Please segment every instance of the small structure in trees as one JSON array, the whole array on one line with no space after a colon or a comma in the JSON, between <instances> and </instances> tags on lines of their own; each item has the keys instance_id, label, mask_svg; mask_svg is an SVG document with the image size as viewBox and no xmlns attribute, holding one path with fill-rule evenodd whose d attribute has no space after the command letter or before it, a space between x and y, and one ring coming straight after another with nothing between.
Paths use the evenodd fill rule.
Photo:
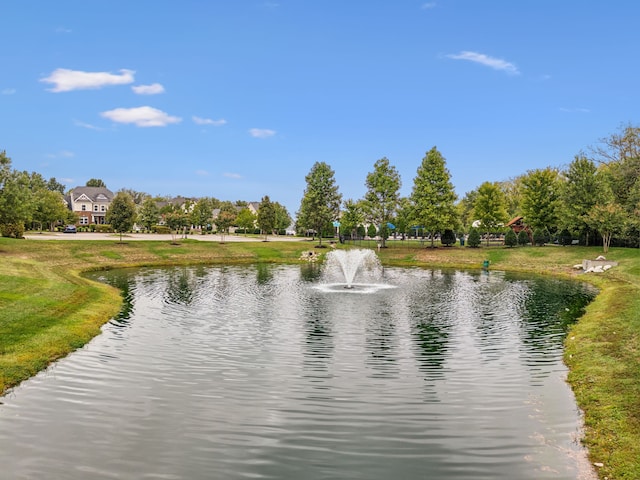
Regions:
<instances>
[{"instance_id":1,"label":"small structure in trees","mask_svg":"<svg viewBox=\"0 0 640 480\"><path fill-rule=\"evenodd\" d=\"M524 217L518 216L508 222L506 226L512 230L517 236L520 236L520 232L525 232L528 237L531 244L533 244L533 233L531 229L524 221Z\"/></svg>"}]
</instances>

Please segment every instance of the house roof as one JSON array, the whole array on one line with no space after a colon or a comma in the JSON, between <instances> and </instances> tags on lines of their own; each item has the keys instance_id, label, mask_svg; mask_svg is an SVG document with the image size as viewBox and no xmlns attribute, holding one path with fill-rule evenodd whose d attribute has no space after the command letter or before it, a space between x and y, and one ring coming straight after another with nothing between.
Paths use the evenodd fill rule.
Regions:
<instances>
[{"instance_id":1,"label":"house roof","mask_svg":"<svg viewBox=\"0 0 640 480\"><path fill-rule=\"evenodd\" d=\"M520 216L517 216L508 222L506 226L509 227L513 225L518 223L519 221L523 220L524 217Z\"/></svg>"},{"instance_id":2,"label":"house roof","mask_svg":"<svg viewBox=\"0 0 640 480\"><path fill-rule=\"evenodd\" d=\"M86 186L82 187L76 187L69 191L69 198L72 200L76 200L83 195L93 202L104 201L112 202L114 195L108 188L102 187L89 187Z\"/></svg>"}]
</instances>

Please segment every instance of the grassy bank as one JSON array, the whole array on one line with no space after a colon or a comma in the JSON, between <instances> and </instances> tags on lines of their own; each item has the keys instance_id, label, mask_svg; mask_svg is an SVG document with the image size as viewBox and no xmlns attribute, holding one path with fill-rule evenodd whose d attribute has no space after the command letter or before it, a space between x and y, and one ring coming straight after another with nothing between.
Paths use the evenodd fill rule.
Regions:
<instances>
[{"instance_id":1,"label":"grassy bank","mask_svg":"<svg viewBox=\"0 0 640 480\"><path fill-rule=\"evenodd\" d=\"M302 251L311 249L314 244L307 242L280 242L218 243L187 240L177 245L155 241L132 241L122 244L114 241L35 241L0 239L0 392L35 374L52 361L81 346L98 333L100 325L117 313L121 302L120 293L107 286L92 283L82 277L81 272L94 269L146 266L224 263L297 262ZM567 337L566 361L570 368L569 381L573 387L579 404L585 412L586 441L593 461L604 464L599 468L600 478L619 479L640 478L640 250L612 249L607 258L619 261L621 265L599 276L586 275L579 277L595 284L601 292ZM397 241L378 253L386 265L464 268L480 268L484 260L490 260L492 269L518 271L578 278L571 266L601 253L599 249L578 247L506 248L421 248L419 244Z\"/></svg>"}]
</instances>

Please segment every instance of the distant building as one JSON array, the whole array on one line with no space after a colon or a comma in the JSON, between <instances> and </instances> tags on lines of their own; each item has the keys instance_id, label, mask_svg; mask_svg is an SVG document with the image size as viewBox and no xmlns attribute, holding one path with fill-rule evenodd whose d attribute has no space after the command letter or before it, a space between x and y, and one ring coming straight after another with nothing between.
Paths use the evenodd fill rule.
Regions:
<instances>
[{"instance_id":1,"label":"distant building","mask_svg":"<svg viewBox=\"0 0 640 480\"><path fill-rule=\"evenodd\" d=\"M113 192L104 187L88 187L76 187L70 190L65 199L70 209L79 216L79 225L100 224L105 224L106 213L114 196Z\"/></svg>"}]
</instances>

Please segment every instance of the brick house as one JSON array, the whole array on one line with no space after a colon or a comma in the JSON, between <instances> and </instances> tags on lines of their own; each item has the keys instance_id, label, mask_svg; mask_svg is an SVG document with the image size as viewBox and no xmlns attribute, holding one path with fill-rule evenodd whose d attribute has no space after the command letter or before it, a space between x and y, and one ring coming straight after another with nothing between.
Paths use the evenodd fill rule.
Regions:
<instances>
[{"instance_id":1,"label":"brick house","mask_svg":"<svg viewBox=\"0 0 640 480\"><path fill-rule=\"evenodd\" d=\"M114 196L113 192L104 187L88 187L76 187L69 191L66 199L70 209L79 216L79 225L100 224L105 224L106 213Z\"/></svg>"}]
</instances>

